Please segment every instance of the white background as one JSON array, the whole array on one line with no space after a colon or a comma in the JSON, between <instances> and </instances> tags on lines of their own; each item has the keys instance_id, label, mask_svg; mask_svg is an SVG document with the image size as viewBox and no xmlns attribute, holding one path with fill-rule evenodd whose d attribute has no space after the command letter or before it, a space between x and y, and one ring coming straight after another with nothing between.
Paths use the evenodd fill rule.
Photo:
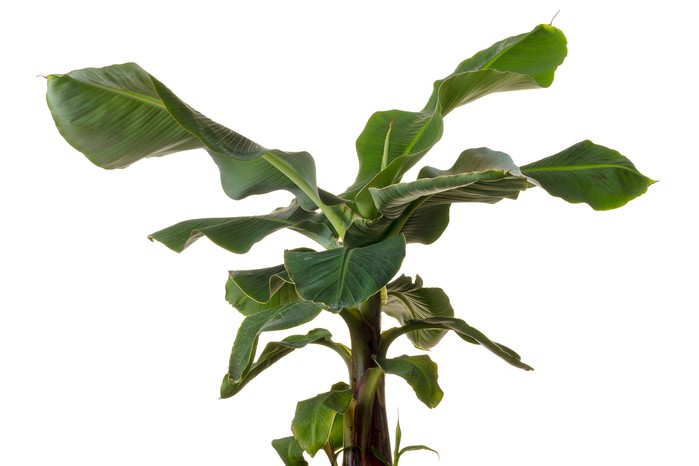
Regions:
<instances>
[{"instance_id":1,"label":"white background","mask_svg":"<svg viewBox=\"0 0 699 466\"><path fill-rule=\"evenodd\" d=\"M61 139L45 105L45 75L135 60L198 110L269 148L310 151L316 158L320 186L337 193L353 181L356 167L354 141L373 110L419 110L430 94L432 82L449 74L457 63L497 41L551 20L568 35L569 55L550 89L491 95L449 115L443 140L422 163L446 169L465 148L485 146L506 152L523 165L587 138L625 153L645 175L659 180L644 196L613 212L595 212L583 205L569 205L536 189L494 206L455 206L450 229L433 247L410 246L403 272L423 276L426 286L443 287L460 316L492 338L516 349L537 371L525 373L450 335L430 355L439 364L444 400L434 411L422 406L402 379L388 379L391 424L399 411L406 444L422 443L441 451L441 461L426 451L405 455L401 465L699 465L697 381L697 160L696 21L691 2L557 1L425 2L212 2L12 2L2 19L2 127L0 303L0 465L281 465L269 442L288 433L296 402L322 392L344 376L340 361L323 348L308 348L289 356L231 400L218 400L218 389L241 316L222 299L227 270L276 265L285 249L309 244L299 235L278 232L243 257L230 254L202 240L180 255L145 239L147 234L181 220L198 217L260 214L289 201L285 193L232 202L220 190L216 167L202 150L141 162L127 169L110 172L95 168ZM314 325L327 325L339 340L347 341L335 317L327 316ZM393 355L417 352L403 342ZM327 464L320 454L310 464Z\"/></svg>"}]
</instances>

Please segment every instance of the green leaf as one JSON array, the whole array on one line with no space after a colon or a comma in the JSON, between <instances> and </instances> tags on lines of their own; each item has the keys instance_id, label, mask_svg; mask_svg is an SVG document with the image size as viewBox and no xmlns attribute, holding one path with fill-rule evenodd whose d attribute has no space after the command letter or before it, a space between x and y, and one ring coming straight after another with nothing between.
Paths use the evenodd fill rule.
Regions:
<instances>
[{"instance_id":1,"label":"green leaf","mask_svg":"<svg viewBox=\"0 0 699 466\"><path fill-rule=\"evenodd\" d=\"M168 111L154 88L150 75L134 62L100 68L90 68L73 71L67 74L55 74L48 76L47 102L58 130L68 143L81 152L93 163L105 169L123 168L146 157L161 156L176 152L204 147L201 142L178 124Z\"/></svg>"},{"instance_id":2,"label":"green leaf","mask_svg":"<svg viewBox=\"0 0 699 466\"><path fill-rule=\"evenodd\" d=\"M319 206L333 222L339 216L321 200L321 195L316 183L316 170L313 158L308 152L286 152L275 149L268 149L254 142L234 131L206 117L186 104L164 85L156 79L152 78L154 87L167 109L180 125L200 140L214 158L220 170L224 189L231 198L238 199L251 194L260 194L281 189L289 190L294 194L302 208L313 212ZM339 204L343 200L336 198L334 204ZM241 171L246 178L241 180ZM253 165L245 164L252 161Z\"/></svg>"},{"instance_id":3,"label":"green leaf","mask_svg":"<svg viewBox=\"0 0 699 466\"><path fill-rule=\"evenodd\" d=\"M408 446L400 450L396 456L396 462L394 466L398 466L398 460L403 454L407 452L424 450L429 451L435 453L439 459L439 455L438 451L424 445L414 445Z\"/></svg>"},{"instance_id":4,"label":"green leaf","mask_svg":"<svg viewBox=\"0 0 699 466\"><path fill-rule=\"evenodd\" d=\"M303 455L303 450L293 436L282 438L273 440L272 443L273 448L275 449L286 466L309 466Z\"/></svg>"},{"instance_id":5,"label":"green leaf","mask_svg":"<svg viewBox=\"0 0 699 466\"><path fill-rule=\"evenodd\" d=\"M330 438L334 421L336 416L345 412L349 406L352 398L352 392L346 384L336 384L331 391L323 393L298 403L292 425L294 436L302 448L312 457L327 443Z\"/></svg>"},{"instance_id":6,"label":"green leaf","mask_svg":"<svg viewBox=\"0 0 699 466\"><path fill-rule=\"evenodd\" d=\"M517 353L503 345L492 341L481 332L470 326L464 321L458 318L442 317L433 317L425 319L410 321L401 327L390 329L383 333L382 338L382 346L379 352L379 357L385 357L387 350L390 345L398 336L419 330L436 329L452 330L461 338L466 341L473 344L479 344L514 367L529 371L534 369L532 367L522 362L520 357Z\"/></svg>"},{"instance_id":7,"label":"green leaf","mask_svg":"<svg viewBox=\"0 0 699 466\"><path fill-rule=\"evenodd\" d=\"M206 235L212 242L229 251L239 254L247 253L253 245L276 231L286 228L296 231L314 240L326 248L336 247L337 242L327 225L318 220L318 215L304 210L294 201L291 205L285 208L280 208L267 215L229 218L211 218L197 219L184 221L149 235L149 239L159 241L169 248L177 252L181 252L199 238Z\"/></svg>"},{"instance_id":8,"label":"green leaf","mask_svg":"<svg viewBox=\"0 0 699 466\"><path fill-rule=\"evenodd\" d=\"M521 167L522 172L535 180L550 194L572 203L586 203L596 210L607 210L617 208L646 192L648 187L655 182L641 174L635 167L631 161L616 151L587 140L576 144L552 156Z\"/></svg>"},{"instance_id":9,"label":"green leaf","mask_svg":"<svg viewBox=\"0 0 699 466\"><path fill-rule=\"evenodd\" d=\"M228 373L225 375L221 384L220 393L221 398L229 398L240 392L244 386L265 370L285 356L293 351L304 347L309 344L337 345L332 342L330 332L324 329L313 329L305 335L293 335L285 338L278 342L271 342L267 344L257 360L243 372L242 378L237 382L232 381Z\"/></svg>"},{"instance_id":10,"label":"green leaf","mask_svg":"<svg viewBox=\"0 0 699 466\"><path fill-rule=\"evenodd\" d=\"M364 218L376 218L379 212L373 205L369 188L381 188L395 183L427 153L440 140L443 130L443 116L458 107L490 93L531 88L546 87L551 84L555 70L563 61L567 53L566 40L561 31L549 25L540 25L530 32L501 41L461 63L451 75L435 83L433 92L424 109L419 112L408 112L397 110L378 112L371 117L356 143L360 167L355 183L341 196L354 200L358 211Z\"/></svg>"},{"instance_id":11,"label":"green leaf","mask_svg":"<svg viewBox=\"0 0 699 466\"><path fill-rule=\"evenodd\" d=\"M285 295L292 296L293 285L283 264L272 267L266 267L262 269L246 270L233 270L228 273L228 283L225 288L230 288L230 293L236 292L231 295L229 300L227 291L227 301L236 306L235 300L239 299L239 295L238 290L247 297L259 303L268 304L273 296L281 289L291 283L292 287Z\"/></svg>"},{"instance_id":12,"label":"green leaf","mask_svg":"<svg viewBox=\"0 0 699 466\"><path fill-rule=\"evenodd\" d=\"M91 68L73 71L64 75L55 74L48 77L47 101L58 129L65 139L98 166L109 169L125 167L146 157L159 156L190 149L206 148L220 169L224 191L233 199L280 190L289 190L296 196L301 207L310 211L320 207L337 228L342 229L341 212L327 205L343 203L343 200L319 190L316 184L314 159L306 152L290 153L266 148L207 118L187 105L158 80L133 62L101 68Z\"/></svg>"},{"instance_id":13,"label":"green leaf","mask_svg":"<svg viewBox=\"0 0 699 466\"><path fill-rule=\"evenodd\" d=\"M274 307L246 317L239 328L233 347L230 359L228 376L233 383L241 382L245 371L249 369L256 350L259 335L263 332L289 329L308 322L315 318L321 311L321 307L313 303L300 301Z\"/></svg>"},{"instance_id":14,"label":"green leaf","mask_svg":"<svg viewBox=\"0 0 699 466\"><path fill-rule=\"evenodd\" d=\"M383 215L389 218L397 218L403 214L413 201L425 199L440 193L457 189L479 182L501 180L509 176L506 172L493 170L488 172L465 173L456 175L433 178L423 178L412 182L395 184L381 189L372 188L370 192L376 206Z\"/></svg>"},{"instance_id":15,"label":"green leaf","mask_svg":"<svg viewBox=\"0 0 699 466\"><path fill-rule=\"evenodd\" d=\"M382 189L369 189L376 204L385 216L374 220L359 219L352 222L345 235L345 243L354 247L365 246L399 234L404 234L407 243L431 244L439 238L449 224L450 203L469 202L495 203L505 198L516 199L521 191L533 186L521 173L519 168L507 154L484 148L463 151L448 171L425 166L419 173L417 182L394 184ZM495 180L486 180L495 173Z\"/></svg>"},{"instance_id":16,"label":"green leaf","mask_svg":"<svg viewBox=\"0 0 699 466\"><path fill-rule=\"evenodd\" d=\"M335 311L360 304L385 286L398 271L405 255L405 240L401 235L370 246L354 248L340 248L319 252L304 250L291 250L285 252L285 267L296 286L297 293L306 300L325 304L328 308Z\"/></svg>"},{"instance_id":17,"label":"green leaf","mask_svg":"<svg viewBox=\"0 0 699 466\"><path fill-rule=\"evenodd\" d=\"M345 234L344 243L349 247L358 247L371 245L398 234L403 234L407 243L431 244L438 239L448 226L450 205L446 204L424 205L418 207L415 211L404 218L392 219L385 217L381 217L375 220L357 219L352 223Z\"/></svg>"},{"instance_id":18,"label":"green leaf","mask_svg":"<svg viewBox=\"0 0 699 466\"><path fill-rule=\"evenodd\" d=\"M454 311L445 292L439 288L429 288L423 287L423 280L417 275L414 284L411 278L403 275L387 286L387 300L381 311L396 319L403 325L412 321L435 317L454 317ZM420 349L428 350L437 345L448 331L443 329L425 329L406 334L414 346Z\"/></svg>"},{"instance_id":19,"label":"green leaf","mask_svg":"<svg viewBox=\"0 0 699 466\"><path fill-rule=\"evenodd\" d=\"M439 386L437 381L438 377L437 366L427 355L412 356L404 355L394 358L387 359L383 358L376 358L376 362L386 373L396 375L404 379L412 387L420 401L430 408L437 407L443 396L443 392Z\"/></svg>"}]
</instances>

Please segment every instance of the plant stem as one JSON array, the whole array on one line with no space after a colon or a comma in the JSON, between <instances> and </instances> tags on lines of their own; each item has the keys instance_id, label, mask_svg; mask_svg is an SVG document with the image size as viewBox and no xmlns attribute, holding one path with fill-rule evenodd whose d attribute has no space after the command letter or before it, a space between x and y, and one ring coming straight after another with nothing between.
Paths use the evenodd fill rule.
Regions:
<instances>
[{"instance_id":1,"label":"plant stem","mask_svg":"<svg viewBox=\"0 0 699 466\"><path fill-rule=\"evenodd\" d=\"M345 309L340 314L348 325L352 348L352 354L350 384L352 391L352 402L344 417L345 427L345 451L343 457L343 466L385 466L384 461L391 462L391 452L385 402L385 374L374 361L380 346L381 295L377 293L359 307L361 309Z\"/></svg>"}]
</instances>

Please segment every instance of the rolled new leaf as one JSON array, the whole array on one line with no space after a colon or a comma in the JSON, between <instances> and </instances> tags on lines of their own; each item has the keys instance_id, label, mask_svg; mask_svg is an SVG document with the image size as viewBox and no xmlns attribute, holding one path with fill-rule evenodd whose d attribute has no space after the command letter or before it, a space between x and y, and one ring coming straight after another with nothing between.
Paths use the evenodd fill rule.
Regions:
<instances>
[{"instance_id":1,"label":"rolled new leaf","mask_svg":"<svg viewBox=\"0 0 699 466\"><path fill-rule=\"evenodd\" d=\"M596 210L607 210L617 208L646 192L648 187L655 182L641 174L630 160L615 150L585 140L549 157L521 167L522 172L535 180L550 194L572 203L586 203Z\"/></svg>"}]
</instances>

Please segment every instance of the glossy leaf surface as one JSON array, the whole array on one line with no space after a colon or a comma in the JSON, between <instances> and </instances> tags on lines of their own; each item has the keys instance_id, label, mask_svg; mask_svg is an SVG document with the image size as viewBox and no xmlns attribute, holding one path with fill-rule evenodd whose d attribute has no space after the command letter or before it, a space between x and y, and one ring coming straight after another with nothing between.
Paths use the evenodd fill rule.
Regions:
<instances>
[{"instance_id":1,"label":"glossy leaf surface","mask_svg":"<svg viewBox=\"0 0 699 466\"><path fill-rule=\"evenodd\" d=\"M555 155L521 167L523 173L533 178L550 194L572 203L586 203L596 210L607 210L621 207L631 200L643 194L654 181L641 174L635 167L632 162L617 151L598 145L586 140L574 145Z\"/></svg>"},{"instance_id":2,"label":"glossy leaf surface","mask_svg":"<svg viewBox=\"0 0 699 466\"><path fill-rule=\"evenodd\" d=\"M331 391L323 393L298 403L292 425L292 431L300 446L313 457L326 443L330 438L334 421L336 416L345 412L349 406L352 396L351 390L346 384L336 384Z\"/></svg>"},{"instance_id":3,"label":"glossy leaf surface","mask_svg":"<svg viewBox=\"0 0 699 466\"><path fill-rule=\"evenodd\" d=\"M401 235L370 246L354 248L340 248L319 252L304 250L293 250L285 252L285 267L296 286L297 293L305 300L326 304L332 311L359 305L386 285L398 271L405 255L405 240Z\"/></svg>"},{"instance_id":4,"label":"glossy leaf surface","mask_svg":"<svg viewBox=\"0 0 699 466\"><path fill-rule=\"evenodd\" d=\"M430 408L437 407L443 396L443 392L439 386L437 381L438 377L437 366L427 355L411 356L404 355L394 358L377 358L376 362L386 373L396 375L404 379L414 390L418 399Z\"/></svg>"}]
</instances>

